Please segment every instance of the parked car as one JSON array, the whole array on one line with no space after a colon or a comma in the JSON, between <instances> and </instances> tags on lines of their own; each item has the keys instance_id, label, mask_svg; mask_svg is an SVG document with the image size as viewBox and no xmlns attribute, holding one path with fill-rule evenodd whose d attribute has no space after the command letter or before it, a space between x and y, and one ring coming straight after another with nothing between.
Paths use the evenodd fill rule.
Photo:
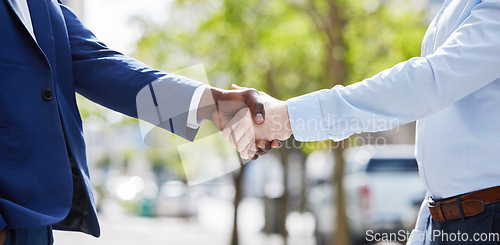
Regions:
<instances>
[{"instance_id":1,"label":"parked car","mask_svg":"<svg viewBox=\"0 0 500 245\"><path fill-rule=\"evenodd\" d=\"M378 146L369 145L346 150L345 154L346 166L346 172L343 183L346 197L346 212L352 233L358 244L365 240L367 231L371 230L375 232L394 232L402 229L411 230L418 214L418 207L425 195L425 187L418 174L418 166L414 154L414 145L392 145Z\"/></svg>"}]
</instances>

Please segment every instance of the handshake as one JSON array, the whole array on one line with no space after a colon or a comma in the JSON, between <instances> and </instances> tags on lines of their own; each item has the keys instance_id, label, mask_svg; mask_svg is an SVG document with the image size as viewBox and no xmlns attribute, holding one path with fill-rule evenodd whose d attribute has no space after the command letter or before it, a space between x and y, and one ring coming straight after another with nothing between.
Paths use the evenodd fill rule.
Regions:
<instances>
[{"instance_id":1,"label":"handshake","mask_svg":"<svg viewBox=\"0 0 500 245\"><path fill-rule=\"evenodd\" d=\"M201 98L197 114L198 119L206 119L212 121L217 128L223 132L224 139L240 152L241 158L246 159L257 159L258 156L266 154L271 148L279 148L284 140L288 139L292 133L288 113L286 101L278 100L264 93L255 90L232 85L233 90L229 91L221 90L211 87L205 90Z\"/></svg>"}]
</instances>

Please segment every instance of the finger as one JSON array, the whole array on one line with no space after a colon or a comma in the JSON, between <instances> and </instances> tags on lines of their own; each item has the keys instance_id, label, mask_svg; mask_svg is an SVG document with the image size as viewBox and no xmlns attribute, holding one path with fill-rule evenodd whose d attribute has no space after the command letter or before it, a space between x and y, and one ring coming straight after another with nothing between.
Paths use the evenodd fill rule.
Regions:
<instances>
[{"instance_id":1,"label":"finger","mask_svg":"<svg viewBox=\"0 0 500 245\"><path fill-rule=\"evenodd\" d=\"M247 108L243 108L237 113L235 115L226 125L223 131L223 137L225 141L230 143L233 147L237 148L237 144L248 129L253 128L252 121L249 117Z\"/></svg>"},{"instance_id":2,"label":"finger","mask_svg":"<svg viewBox=\"0 0 500 245\"><path fill-rule=\"evenodd\" d=\"M265 148L265 146L268 141L263 139L260 139L256 140L256 146L259 148Z\"/></svg>"},{"instance_id":3,"label":"finger","mask_svg":"<svg viewBox=\"0 0 500 245\"><path fill-rule=\"evenodd\" d=\"M232 84L231 86L232 90L245 90L249 88L238 86L240 85Z\"/></svg>"},{"instance_id":4,"label":"finger","mask_svg":"<svg viewBox=\"0 0 500 245\"><path fill-rule=\"evenodd\" d=\"M232 132L233 134L234 128L231 126L227 127L222 131L222 133L224 141L228 142L233 148L236 148L236 141L234 141Z\"/></svg>"},{"instance_id":5,"label":"finger","mask_svg":"<svg viewBox=\"0 0 500 245\"><path fill-rule=\"evenodd\" d=\"M247 145L254 144L255 146L255 137L252 129L251 128L247 130L245 130L244 134L239 140L237 144L237 150L241 152L249 146Z\"/></svg>"},{"instance_id":6,"label":"finger","mask_svg":"<svg viewBox=\"0 0 500 245\"><path fill-rule=\"evenodd\" d=\"M236 147L240 152L250 143L255 141L254 131L253 127L253 123L252 121L249 117L248 110L246 108L237 113L237 115L240 114L245 113L245 116L239 121L238 122L238 127L234 129L234 127L230 127L233 129L230 136L233 142L235 142ZM235 118L237 117L236 115Z\"/></svg>"},{"instance_id":7,"label":"finger","mask_svg":"<svg viewBox=\"0 0 500 245\"><path fill-rule=\"evenodd\" d=\"M240 131L239 124L239 122L237 122L227 126L222 132L223 137L224 141L228 142L233 148L237 148L237 143L239 139L234 136L235 131ZM238 134L242 134L243 136L243 132Z\"/></svg>"},{"instance_id":8,"label":"finger","mask_svg":"<svg viewBox=\"0 0 500 245\"><path fill-rule=\"evenodd\" d=\"M228 136L229 138L229 142L236 148L241 152L249 143L247 142L251 142L255 140L254 139L253 133L251 134L248 133L249 129L245 126L241 126L236 128L232 127L229 127L230 135Z\"/></svg>"},{"instance_id":9,"label":"finger","mask_svg":"<svg viewBox=\"0 0 500 245\"><path fill-rule=\"evenodd\" d=\"M249 128L249 126L244 124L245 123L240 123L240 127L236 128L232 133L233 140L235 141L237 145L245 143L248 139L249 137L250 139L254 138L253 133L253 129L252 131L252 135L250 135L248 134ZM243 146L245 146L249 143L247 143Z\"/></svg>"},{"instance_id":10,"label":"finger","mask_svg":"<svg viewBox=\"0 0 500 245\"><path fill-rule=\"evenodd\" d=\"M259 155L255 154L257 155L253 155L255 156L250 160L254 160L258 159Z\"/></svg>"},{"instance_id":11,"label":"finger","mask_svg":"<svg viewBox=\"0 0 500 245\"><path fill-rule=\"evenodd\" d=\"M258 151L255 153L260 156L263 155L267 154L270 149L271 149L270 144L270 142L266 140L258 140L257 139L256 144L258 148Z\"/></svg>"},{"instance_id":12,"label":"finger","mask_svg":"<svg viewBox=\"0 0 500 245\"><path fill-rule=\"evenodd\" d=\"M243 159L249 159L253 158L255 154L257 151L257 149L255 145L255 143L254 141L249 144L242 150L240 154Z\"/></svg>"},{"instance_id":13,"label":"finger","mask_svg":"<svg viewBox=\"0 0 500 245\"><path fill-rule=\"evenodd\" d=\"M256 155L260 156L264 155L268 153L267 151L263 151L262 149L258 149L256 153Z\"/></svg>"},{"instance_id":14,"label":"finger","mask_svg":"<svg viewBox=\"0 0 500 245\"><path fill-rule=\"evenodd\" d=\"M268 152L271 148L271 142L267 140L265 140L259 139L261 140L257 140L256 143L257 147L265 152Z\"/></svg>"},{"instance_id":15,"label":"finger","mask_svg":"<svg viewBox=\"0 0 500 245\"><path fill-rule=\"evenodd\" d=\"M264 105L261 100L261 99L259 94L257 90L252 89L245 91L244 96L246 97L245 99L246 103L250 110L253 119L256 124L260 124L264 123L265 117L265 112Z\"/></svg>"},{"instance_id":16,"label":"finger","mask_svg":"<svg viewBox=\"0 0 500 245\"><path fill-rule=\"evenodd\" d=\"M280 148L283 144L283 141L277 140L273 140L271 143L271 148L276 149L276 148Z\"/></svg>"}]
</instances>

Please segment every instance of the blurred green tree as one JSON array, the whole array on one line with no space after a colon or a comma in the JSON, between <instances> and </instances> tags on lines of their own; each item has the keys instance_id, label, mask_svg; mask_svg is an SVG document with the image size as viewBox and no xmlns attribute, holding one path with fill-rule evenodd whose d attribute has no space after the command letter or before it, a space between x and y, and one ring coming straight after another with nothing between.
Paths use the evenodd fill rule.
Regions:
<instances>
[{"instance_id":1,"label":"blurred green tree","mask_svg":"<svg viewBox=\"0 0 500 245\"><path fill-rule=\"evenodd\" d=\"M361 1L333 0L227 0L213 1L191 0L177 0L169 13L171 15L168 23L155 23L142 19L136 21L141 24L144 34L137 44L135 56L153 66L169 71L199 63L204 64L212 85L227 88L232 82L262 90L279 99L285 99L320 89L330 88L336 85L347 85L371 76L400 62L419 55L421 41L425 32L424 13L407 8L400 8L405 5L400 1L367 0ZM311 143L305 144L302 151L304 156L315 150L332 150L336 161L332 181L336 189L336 211L337 215L335 237L335 244L349 244L349 236L345 215L342 182L344 162L342 158L343 147L349 142L341 142L332 149L324 147L331 144ZM287 165L287 153L282 151L282 162ZM286 233L283 219L281 223L282 233L286 241ZM235 229L232 244L237 244L237 230ZM286 191L283 198L285 217L287 196ZM402 1L409 4L412 1Z\"/></svg>"}]
</instances>

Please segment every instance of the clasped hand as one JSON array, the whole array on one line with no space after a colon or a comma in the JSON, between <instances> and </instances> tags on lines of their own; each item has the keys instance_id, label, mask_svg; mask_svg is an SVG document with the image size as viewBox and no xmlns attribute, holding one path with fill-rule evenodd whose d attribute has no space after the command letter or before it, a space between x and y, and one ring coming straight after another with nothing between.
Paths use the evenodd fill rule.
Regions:
<instances>
[{"instance_id":1,"label":"clasped hand","mask_svg":"<svg viewBox=\"0 0 500 245\"><path fill-rule=\"evenodd\" d=\"M252 118L252 114L247 106L237 112L232 119L228 122L223 130L223 134L224 140L228 142L239 151L242 158L245 159L253 159L259 155L262 144L261 142L280 142L286 140L291 136L292 132L289 120L286 101L278 100L263 92L258 92L260 101L264 106L266 114L265 122L261 123L257 123ZM233 84L232 89L242 91L248 89Z\"/></svg>"},{"instance_id":2,"label":"clasped hand","mask_svg":"<svg viewBox=\"0 0 500 245\"><path fill-rule=\"evenodd\" d=\"M224 139L239 151L242 158L247 159L256 159L258 156L266 154L270 149L280 147L283 141L290 137L291 132L286 103L287 102L278 100L262 92L233 85L233 90L221 90L213 87L209 87L203 92L197 112L197 118L205 120L211 120L216 127L223 132Z\"/></svg>"}]
</instances>

